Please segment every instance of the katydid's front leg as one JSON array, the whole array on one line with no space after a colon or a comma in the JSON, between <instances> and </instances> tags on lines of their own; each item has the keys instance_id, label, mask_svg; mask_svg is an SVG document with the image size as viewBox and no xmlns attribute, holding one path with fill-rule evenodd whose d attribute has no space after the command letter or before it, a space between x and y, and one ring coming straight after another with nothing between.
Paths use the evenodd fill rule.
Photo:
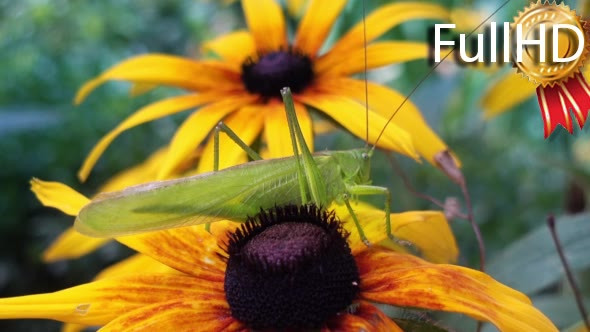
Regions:
<instances>
[{"instance_id":1,"label":"katydid's front leg","mask_svg":"<svg viewBox=\"0 0 590 332\"><path fill-rule=\"evenodd\" d=\"M217 172L219 169L219 132L222 131L227 134L230 139L231 139L239 146L254 160L262 160L259 154L249 147L244 141L239 138L237 134L226 125L220 121L214 130L214 164L213 171ZM206 231L210 232L211 223L206 223L205 226Z\"/></svg>"},{"instance_id":2,"label":"katydid's front leg","mask_svg":"<svg viewBox=\"0 0 590 332\"><path fill-rule=\"evenodd\" d=\"M262 160L259 154L249 147L244 141L239 138L237 134L226 125L220 121L214 130L214 171L219 171L219 132L222 131L248 154L251 159L255 160Z\"/></svg>"},{"instance_id":3,"label":"katydid's front leg","mask_svg":"<svg viewBox=\"0 0 590 332\"><path fill-rule=\"evenodd\" d=\"M386 233L389 239L390 239L396 243L405 247L412 247L413 249L413 244L408 241L402 240L394 236L392 230L390 216L391 193L388 188L376 186L364 185L355 185L347 187L348 192L352 195L362 196L373 195L385 195L385 211ZM347 202L347 200L344 201L351 212L353 219L358 227L361 227L358 221L356 216ZM359 228L359 233L363 242L368 243L363 231L362 234Z\"/></svg>"},{"instance_id":4,"label":"katydid's front leg","mask_svg":"<svg viewBox=\"0 0 590 332\"><path fill-rule=\"evenodd\" d=\"M355 213L350 204L349 199L349 195L345 193L342 197L342 198L346 206L348 211L351 216L359 234L359 236L364 244L367 246L370 246L370 242L369 242L359 221Z\"/></svg>"}]
</instances>

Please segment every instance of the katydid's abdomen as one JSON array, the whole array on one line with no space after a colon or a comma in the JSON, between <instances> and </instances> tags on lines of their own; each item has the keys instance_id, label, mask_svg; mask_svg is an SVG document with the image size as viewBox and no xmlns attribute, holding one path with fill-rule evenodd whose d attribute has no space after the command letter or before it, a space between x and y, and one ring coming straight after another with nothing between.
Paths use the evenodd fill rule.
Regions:
<instances>
[{"instance_id":1,"label":"katydid's abdomen","mask_svg":"<svg viewBox=\"0 0 590 332\"><path fill-rule=\"evenodd\" d=\"M75 222L75 228L82 234L99 237L113 237L130 234L207 223L225 219L240 222L264 209L290 204L302 204L301 195L298 185L296 161L294 157L251 162L216 172L210 172L191 177L166 181L154 182L125 189L121 191L99 195L81 210ZM346 190L338 160L328 153L320 153L313 156L326 186L327 195L322 205L327 206Z\"/></svg>"}]
</instances>

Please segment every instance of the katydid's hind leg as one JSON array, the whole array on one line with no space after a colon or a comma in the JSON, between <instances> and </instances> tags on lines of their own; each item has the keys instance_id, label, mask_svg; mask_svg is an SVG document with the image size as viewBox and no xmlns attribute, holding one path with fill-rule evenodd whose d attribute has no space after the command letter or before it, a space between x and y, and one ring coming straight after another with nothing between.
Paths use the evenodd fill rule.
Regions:
<instances>
[{"instance_id":1,"label":"katydid's hind leg","mask_svg":"<svg viewBox=\"0 0 590 332\"><path fill-rule=\"evenodd\" d=\"M349 213L351 216L359 234L359 236L364 244L367 246L371 245L367 238L361 225L355 213L350 204L348 195L346 193L342 198L347 208Z\"/></svg>"}]
</instances>

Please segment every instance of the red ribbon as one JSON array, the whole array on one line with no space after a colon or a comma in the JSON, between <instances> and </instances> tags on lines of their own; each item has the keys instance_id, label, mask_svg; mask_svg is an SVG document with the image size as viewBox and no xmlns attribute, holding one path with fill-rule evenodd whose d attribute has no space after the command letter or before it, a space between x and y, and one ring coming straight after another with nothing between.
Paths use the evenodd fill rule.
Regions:
<instances>
[{"instance_id":1,"label":"red ribbon","mask_svg":"<svg viewBox=\"0 0 590 332\"><path fill-rule=\"evenodd\" d=\"M590 87L581 73L577 73L565 83L561 82L556 83L553 87L548 86L544 87L540 86L536 89L539 104L544 123L544 137L548 138L558 125L562 125L571 135L573 132L573 125L570 110L572 110L575 116L580 129L583 127L588 115L590 108Z\"/></svg>"}]
</instances>

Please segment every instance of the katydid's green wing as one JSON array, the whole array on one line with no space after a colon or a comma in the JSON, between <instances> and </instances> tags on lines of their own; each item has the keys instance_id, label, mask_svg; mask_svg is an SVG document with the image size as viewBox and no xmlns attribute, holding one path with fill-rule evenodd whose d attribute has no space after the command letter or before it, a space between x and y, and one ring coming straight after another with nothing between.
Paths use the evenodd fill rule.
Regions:
<instances>
[{"instance_id":1,"label":"katydid's green wing","mask_svg":"<svg viewBox=\"0 0 590 332\"><path fill-rule=\"evenodd\" d=\"M216 172L210 172L186 178L148 183L128 188L118 192L100 194L81 210L75 222L75 228L84 235L100 237L113 237L130 234L207 223L225 219L240 222L264 209L287 204L301 204L301 200L297 177L297 167L294 157L251 162ZM333 184L328 194L321 203L326 205L334 199L337 192L341 192L339 168L331 156L314 155L314 160L325 180Z\"/></svg>"}]
</instances>

